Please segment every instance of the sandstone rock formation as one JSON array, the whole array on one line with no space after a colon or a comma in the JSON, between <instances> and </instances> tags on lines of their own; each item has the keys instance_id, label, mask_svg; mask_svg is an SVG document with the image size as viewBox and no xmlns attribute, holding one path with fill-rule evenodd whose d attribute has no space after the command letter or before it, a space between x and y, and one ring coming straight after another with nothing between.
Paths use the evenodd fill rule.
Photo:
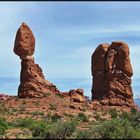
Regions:
<instances>
[{"instance_id":1,"label":"sandstone rock formation","mask_svg":"<svg viewBox=\"0 0 140 140\"><path fill-rule=\"evenodd\" d=\"M70 99L71 101L81 103L86 101L86 98L84 97L84 93L83 89L75 89L77 90L71 89L69 92Z\"/></svg>"},{"instance_id":2,"label":"sandstone rock formation","mask_svg":"<svg viewBox=\"0 0 140 140\"><path fill-rule=\"evenodd\" d=\"M92 66L91 64L92 68L91 67L93 79L92 91L93 95L92 93L92 99L96 99L100 98L99 99L104 97L105 93L107 93L107 83L108 79L105 77L107 76L106 73L107 75L105 68L105 61L107 52L109 45L110 44L100 44L96 49L92 56Z\"/></svg>"},{"instance_id":3,"label":"sandstone rock formation","mask_svg":"<svg viewBox=\"0 0 140 140\"><path fill-rule=\"evenodd\" d=\"M15 54L19 56L21 60L21 67L20 80L20 84L18 90L18 96L22 98L29 97L43 97L47 95L45 94L58 93L59 93L59 91L54 84L46 80L45 79L43 75L42 71L38 64L35 64L33 56L35 49L35 39L33 34L30 28L24 23L23 23L18 30L16 36L15 40L14 49Z\"/></svg>"},{"instance_id":4,"label":"sandstone rock formation","mask_svg":"<svg viewBox=\"0 0 140 140\"><path fill-rule=\"evenodd\" d=\"M10 97L8 95L4 94L0 94L0 101L2 100L6 100Z\"/></svg>"},{"instance_id":5,"label":"sandstone rock formation","mask_svg":"<svg viewBox=\"0 0 140 140\"><path fill-rule=\"evenodd\" d=\"M131 86L131 78L133 74L132 67L130 62L129 53L129 48L127 44L123 42L119 41L115 41L117 42L112 42L112 44L111 45L107 44L101 44L97 47L92 56L92 69L91 67L93 79L92 92L92 99L93 101L97 101L101 104L105 106L120 106L135 107L135 105L133 99L133 94Z\"/></svg>"},{"instance_id":6,"label":"sandstone rock formation","mask_svg":"<svg viewBox=\"0 0 140 140\"><path fill-rule=\"evenodd\" d=\"M68 92L61 92L60 94L67 99L68 99L72 102L83 103L87 101L86 97L84 95L84 90L79 88L80 89L72 89Z\"/></svg>"}]
</instances>

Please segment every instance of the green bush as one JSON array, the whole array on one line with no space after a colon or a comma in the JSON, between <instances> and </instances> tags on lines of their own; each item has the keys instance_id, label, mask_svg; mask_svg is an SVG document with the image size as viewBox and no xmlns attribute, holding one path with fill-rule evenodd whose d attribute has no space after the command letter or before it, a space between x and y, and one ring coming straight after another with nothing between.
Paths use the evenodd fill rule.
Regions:
<instances>
[{"instance_id":1,"label":"green bush","mask_svg":"<svg viewBox=\"0 0 140 140\"><path fill-rule=\"evenodd\" d=\"M33 137L39 137L44 138L46 133L46 126L47 126L45 122L43 121L37 121L35 122L31 125L29 129L33 132L32 133Z\"/></svg>"},{"instance_id":2,"label":"green bush","mask_svg":"<svg viewBox=\"0 0 140 140\"><path fill-rule=\"evenodd\" d=\"M131 108L130 112L132 112L130 113L134 115L138 112L137 111L135 108Z\"/></svg>"},{"instance_id":3,"label":"green bush","mask_svg":"<svg viewBox=\"0 0 140 140\"><path fill-rule=\"evenodd\" d=\"M19 118L21 119L17 119L15 123L13 124L15 127L19 127L26 128L24 127L29 128L30 128L30 127L35 121L33 119L29 118Z\"/></svg>"},{"instance_id":4,"label":"green bush","mask_svg":"<svg viewBox=\"0 0 140 140\"><path fill-rule=\"evenodd\" d=\"M1 117L0 118L0 135L4 135L5 133L5 131L8 127L8 125L5 119Z\"/></svg>"},{"instance_id":5,"label":"green bush","mask_svg":"<svg viewBox=\"0 0 140 140\"><path fill-rule=\"evenodd\" d=\"M3 104L0 104L0 114L3 115L8 115L10 111L10 109Z\"/></svg>"},{"instance_id":6,"label":"green bush","mask_svg":"<svg viewBox=\"0 0 140 140\"><path fill-rule=\"evenodd\" d=\"M72 114L70 114L64 113L64 115L72 119L72 118L76 117Z\"/></svg>"},{"instance_id":7,"label":"green bush","mask_svg":"<svg viewBox=\"0 0 140 140\"><path fill-rule=\"evenodd\" d=\"M55 122L61 119L61 116L57 115L59 114L55 114L51 116L52 123L53 122Z\"/></svg>"},{"instance_id":8,"label":"green bush","mask_svg":"<svg viewBox=\"0 0 140 140\"><path fill-rule=\"evenodd\" d=\"M44 121L49 122L50 121L52 116L51 112L47 112L49 113L45 116L44 116L43 120L44 118Z\"/></svg>"},{"instance_id":9,"label":"green bush","mask_svg":"<svg viewBox=\"0 0 140 140\"><path fill-rule=\"evenodd\" d=\"M130 120L130 114L127 112L123 111L119 117L122 119L126 119Z\"/></svg>"},{"instance_id":10,"label":"green bush","mask_svg":"<svg viewBox=\"0 0 140 140\"><path fill-rule=\"evenodd\" d=\"M48 129L46 133L46 139L54 138L55 139L63 139L70 138L71 134L72 135L76 128L76 123L74 122L68 122L58 121L58 122L52 125L51 129Z\"/></svg>"},{"instance_id":11,"label":"green bush","mask_svg":"<svg viewBox=\"0 0 140 140\"><path fill-rule=\"evenodd\" d=\"M58 96L59 98L63 98L65 97L61 94L56 94L56 96Z\"/></svg>"},{"instance_id":12,"label":"green bush","mask_svg":"<svg viewBox=\"0 0 140 140\"><path fill-rule=\"evenodd\" d=\"M37 115L44 115L44 112L38 111L34 111L36 112L32 112L31 114L36 116Z\"/></svg>"},{"instance_id":13,"label":"green bush","mask_svg":"<svg viewBox=\"0 0 140 140\"><path fill-rule=\"evenodd\" d=\"M131 110L131 113L123 112L120 116L121 119L125 119L129 120L130 123L131 121L131 125L136 129L140 129L140 111Z\"/></svg>"},{"instance_id":14,"label":"green bush","mask_svg":"<svg viewBox=\"0 0 140 140\"><path fill-rule=\"evenodd\" d=\"M5 134L6 127L5 129L5 127L0 125L0 136Z\"/></svg>"},{"instance_id":15,"label":"green bush","mask_svg":"<svg viewBox=\"0 0 140 140\"><path fill-rule=\"evenodd\" d=\"M88 117L83 113L78 113L78 117L80 120L86 122L84 121L88 121Z\"/></svg>"},{"instance_id":16,"label":"green bush","mask_svg":"<svg viewBox=\"0 0 140 140\"><path fill-rule=\"evenodd\" d=\"M139 135L140 134L136 135L137 132L139 132L138 130L134 129L132 125L131 126L131 122L127 119L120 119L114 118L108 121L103 122L103 123L95 128L95 130L99 135L100 138L104 138L109 139L107 138L111 139L110 138L116 139L120 138L119 139L133 138L137 138Z\"/></svg>"},{"instance_id":17,"label":"green bush","mask_svg":"<svg viewBox=\"0 0 140 140\"><path fill-rule=\"evenodd\" d=\"M89 130L77 130L75 135L75 139L93 139L93 133Z\"/></svg>"},{"instance_id":18,"label":"green bush","mask_svg":"<svg viewBox=\"0 0 140 140\"><path fill-rule=\"evenodd\" d=\"M135 114L131 114L130 117L129 121L131 121L132 125L135 129L140 129L140 111L136 112Z\"/></svg>"},{"instance_id":19,"label":"green bush","mask_svg":"<svg viewBox=\"0 0 140 140\"><path fill-rule=\"evenodd\" d=\"M117 118L118 114L116 109L114 108L109 110L109 114L111 115L111 118Z\"/></svg>"},{"instance_id":20,"label":"green bush","mask_svg":"<svg viewBox=\"0 0 140 140\"><path fill-rule=\"evenodd\" d=\"M50 104L50 105L49 109L52 110L56 110L57 108L55 104Z\"/></svg>"},{"instance_id":21,"label":"green bush","mask_svg":"<svg viewBox=\"0 0 140 140\"><path fill-rule=\"evenodd\" d=\"M101 114L96 113L96 116L95 117L97 121L102 121L102 119L100 115Z\"/></svg>"},{"instance_id":22,"label":"green bush","mask_svg":"<svg viewBox=\"0 0 140 140\"><path fill-rule=\"evenodd\" d=\"M32 130L32 133L33 137L44 138L46 134L47 123L46 122L42 120L36 121L30 118L25 118L23 119L19 118L21 119L16 119L18 120L14 123L9 124L11 125L18 128L28 128L31 132Z\"/></svg>"}]
</instances>

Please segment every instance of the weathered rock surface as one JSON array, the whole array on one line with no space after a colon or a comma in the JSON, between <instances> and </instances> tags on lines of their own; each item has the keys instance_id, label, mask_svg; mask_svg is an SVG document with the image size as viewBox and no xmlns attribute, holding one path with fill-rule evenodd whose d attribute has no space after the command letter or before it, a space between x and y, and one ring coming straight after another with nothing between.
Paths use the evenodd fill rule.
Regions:
<instances>
[{"instance_id":1,"label":"weathered rock surface","mask_svg":"<svg viewBox=\"0 0 140 140\"><path fill-rule=\"evenodd\" d=\"M93 95L92 93L92 99L96 99L104 97L105 93L107 93L107 83L108 79L106 77L107 75L105 67L106 52L107 52L109 45L110 44L100 44L96 49L92 56L92 63L91 67L93 79L92 91Z\"/></svg>"},{"instance_id":2,"label":"weathered rock surface","mask_svg":"<svg viewBox=\"0 0 140 140\"><path fill-rule=\"evenodd\" d=\"M79 103L87 101L86 100L85 96L84 98L84 93L83 89L78 89L74 90L76 89L71 89L69 92L70 100L74 102L78 102Z\"/></svg>"},{"instance_id":3,"label":"weathered rock surface","mask_svg":"<svg viewBox=\"0 0 140 140\"><path fill-rule=\"evenodd\" d=\"M0 100L6 100L10 97L8 95L4 94L0 94Z\"/></svg>"},{"instance_id":4,"label":"weathered rock surface","mask_svg":"<svg viewBox=\"0 0 140 140\"><path fill-rule=\"evenodd\" d=\"M101 105L108 106L120 106L135 107L135 105L133 99L133 94L131 86L131 78L133 74L132 66L131 65L129 55L129 48L127 44L123 42L119 41L117 42L112 42L112 44L111 45L107 44L103 44L99 45L95 51L92 56L92 74L93 78L92 93L92 100L94 101L98 101Z\"/></svg>"},{"instance_id":5,"label":"weathered rock surface","mask_svg":"<svg viewBox=\"0 0 140 140\"><path fill-rule=\"evenodd\" d=\"M20 28L19 28L17 32L14 46L14 50L15 54L16 54L21 57L22 56L29 56L33 55L33 54L35 50L35 39L33 34L30 28L24 23L23 23Z\"/></svg>"},{"instance_id":6,"label":"weathered rock surface","mask_svg":"<svg viewBox=\"0 0 140 140\"><path fill-rule=\"evenodd\" d=\"M59 91L56 87L55 85L54 85L50 82L46 80L45 79L43 75L42 70L37 63L36 65L32 56L34 52L35 48L35 39L31 30L24 22L19 29L18 29L15 41L14 50L15 54L17 54L20 58L22 60L21 63L20 84L18 90L18 96L22 98L31 97L43 97L47 95L47 94L56 93L54 94L59 93Z\"/></svg>"}]
</instances>

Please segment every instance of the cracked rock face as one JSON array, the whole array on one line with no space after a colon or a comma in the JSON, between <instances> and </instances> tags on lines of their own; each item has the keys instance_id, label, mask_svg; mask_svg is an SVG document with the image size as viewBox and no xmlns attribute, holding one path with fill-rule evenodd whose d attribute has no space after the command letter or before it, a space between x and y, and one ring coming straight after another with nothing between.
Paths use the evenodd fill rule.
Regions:
<instances>
[{"instance_id":1,"label":"cracked rock face","mask_svg":"<svg viewBox=\"0 0 140 140\"><path fill-rule=\"evenodd\" d=\"M35 39L31 30L25 23L23 23L18 30L16 36L14 48L14 52L20 57L21 61L21 67L20 80L20 84L18 90L18 95L20 98L24 98L29 97L29 98L38 97L44 97L48 95L46 94L53 94L59 93L59 91L54 84L46 80L42 72L42 70L39 66L38 64L35 64L33 56L32 56L35 50Z\"/></svg>"},{"instance_id":2,"label":"cracked rock face","mask_svg":"<svg viewBox=\"0 0 140 140\"><path fill-rule=\"evenodd\" d=\"M113 43L111 45L107 44L101 44L97 47L92 56L92 67L91 67L93 79L92 92L92 100L98 100L102 105L119 106L128 106L133 107L134 105L132 88L131 87L131 78L133 74L132 66L131 65L129 55L129 48L127 44L123 42L119 41L115 42L111 42Z\"/></svg>"}]
</instances>

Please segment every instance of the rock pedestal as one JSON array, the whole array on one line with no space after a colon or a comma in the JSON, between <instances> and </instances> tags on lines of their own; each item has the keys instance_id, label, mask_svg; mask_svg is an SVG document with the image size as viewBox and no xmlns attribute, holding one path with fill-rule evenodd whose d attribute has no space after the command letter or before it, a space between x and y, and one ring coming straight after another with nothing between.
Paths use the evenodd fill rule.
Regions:
<instances>
[{"instance_id":1,"label":"rock pedestal","mask_svg":"<svg viewBox=\"0 0 140 140\"><path fill-rule=\"evenodd\" d=\"M59 93L59 91L54 84L53 84L45 79L43 75L42 70L39 66L38 64L35 64L33 56L35 49L35 39L31 30L24 22L20 27L17 32L14 46L14 50L15 54L19 56L21 60L21 67L20 80L20 84L18 90L18 96L22 98L30 97L28 98L37 97L44 97L48 95L46 94L53 94Z\"/></svg>"},{"instance_id":2,"label":"rock pedestal","mask_svg":"<svg viewBox=\"0 0 140 140\"><path fill-rule=\"evenodd\" d=\"M127 44L123 42L119 41L115 42L111 42L113 43L111 45L107 44L101 44L97 47L92 56L92 69L91 67L93 79L92 92L92 100L99 101L100 104L107 106L120 106L135 107L135 105L133 99L133 94L131 84L131 78L133 74L132 67L130 62L129 53L129 48Z\"/></svg>"}]
</instances>

